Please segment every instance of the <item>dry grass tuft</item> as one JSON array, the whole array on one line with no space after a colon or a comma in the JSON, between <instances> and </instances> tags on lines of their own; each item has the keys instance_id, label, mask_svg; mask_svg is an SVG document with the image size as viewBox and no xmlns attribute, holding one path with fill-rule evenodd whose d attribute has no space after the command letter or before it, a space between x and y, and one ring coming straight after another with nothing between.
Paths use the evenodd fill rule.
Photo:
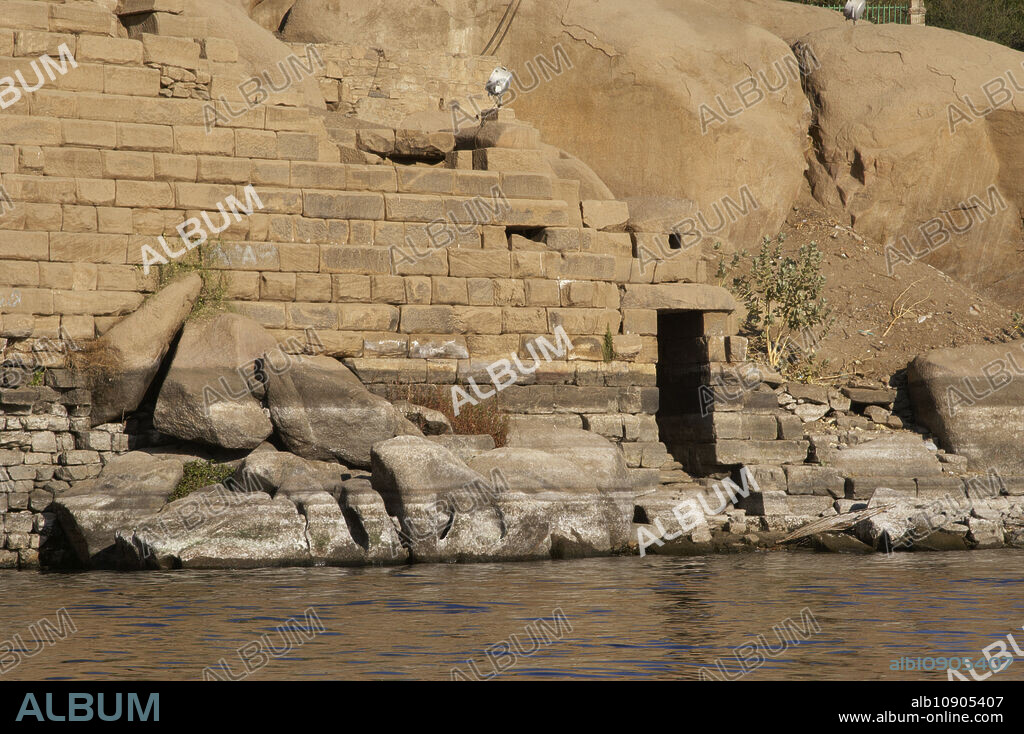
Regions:
<instances>
[{"instance_id":1,"label":"dry grass tuft","mask_svg":"<svg viewBox=\"0 0 1024 734\"><path fill-rule=\"evenodd\" d=\"M122 368L122 361L117 350L101 339L97 339L80 344L78 349L69 351L68 360L70 367L91 379L103 375L108 375Z\"/></svg>"},{"instance_id":2,"label":"dry grass tuft","mask_svg":"<svg viewBox=\"0 0 1024 734\"><path fill-rule=\"evenodd\" d=\"M483 401L476 405L463 405L457 417L454 413L450 386L427 384L389 384L387 388L385 397L392 402L403 400L438 411L447 417L452 426L454 433L462 435L490 435L494 440L496 448L504 446L508 436L508 417L499 397Z\"/></svg>"}]
</instances>

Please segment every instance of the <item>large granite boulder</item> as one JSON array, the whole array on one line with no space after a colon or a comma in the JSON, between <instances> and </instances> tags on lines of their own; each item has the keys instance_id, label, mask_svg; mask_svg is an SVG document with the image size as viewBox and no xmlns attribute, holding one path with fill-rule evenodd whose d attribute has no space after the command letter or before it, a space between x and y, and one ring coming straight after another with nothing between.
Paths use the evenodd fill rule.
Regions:
<instances>
[{"instance_id":1,"label":"large granite boulder","mask_svg":"<svg viewBox=\"0 0 1024 734\"><path fill-rule=\"evenodd\" d=\"M994 470L1004 475L1024 475L1024 359L1024 340L1009 343L980 345L936 350L917 356L908 369L909 390L916 421L928 427L936 436L945 450L967 457L969 469L984 473Z\"/></svg>"},{"instance_id":2,"label":"large granite boulder","mask_svg":"<svg viewBox=\"0 0 1024 734\"><path fill-rule=\"evenodd\" d=\"M389 515L397 517L400 523L403 543L408 547L411 560L429 562L494 560L506 531L494 498L495 491L483 476L472 470L442 445L417 436L400 436L375 444L372 453L372 486L381 495Z\"/></svg>"},{"instance_id":3,"label":"large granite boulder","mask_svg":"<svg viewBox=\"0 0 1024 734\"><path fill-rule=\"evenodd\" d=\"M887 245L889 266L895 273L909 260L920 258L962 282L1010 305L1018 305L1024 288L1024 264L1018 252L1024 203L1024 154L1019 143L1024 119L1024 96L1014 89L1024 80L1023 53L974 37L930 26L857 23L810 32L797 42L797 52L817 60L805 77L805 87L815 109L814 147L807 172L814 196L866 236ZM879 103L897 93L900 104Z\"/></svg>"},{"instance_id":4,"label":"large granite boulder","mask_svg":"<svg viewBox=\"0 0 1024 734\"><path fill-rule=\"evenodd\" d=\"M541 558L589 557L624 551L629 543L633 493L627 487L598 488L585 466L562 456L534 449L506 447L478 455L467 462L471 469L490 478L490 487L503 489L495 494L495 502L503 518L506 530L505 546L519 549L520 554Z\"/></svg>"},{"instance_id":5,"label":"large granite boulder","mask_svg":"<svg viewBox=\"0 0 1024 734\"><path fill-rule=\"evenodd\" d=\"M309 461L285 452L263 450L251 453L225 483L200 489L135 521L122 524L116 531L116 547L111 549L112 565L123 568L245 568L308 565L356 566L402 563L409 559L394 523L366 476L355 476L337 463Z\"/></svg>"},{"instance_id":6,"label":"large granite boulder","mask_svg":"<svg viewBox=\"0 0 1024 734\"><path fill-rule=\"evenodd\" d=\"M137 409L159 369L162 361L193 307L202 289L202 277L197 273L191 273L165 286L151 297L137 310L114 326L89 347L87 354L95 355L95 363L85 365L92 392L92 406L91 419L93 425L122 420L125 415Z\"/></svg>"},{"instance_id":7,"label":"large granite boulder","mask_svg":"<svg viewBox=\"0 0 1024 734\"><path fill-rule=\"evenodd\" d=\"M499 449L470 458L471 468L440 444L423 438L402 436L376 445L373 450L373 486L382 495L389 514L397 517L412 561L500 561L604 555L624 550L629 544L632 493L625 499L610 491L597 488L594 481L580 480L581 467L563 457L529 449Z\"/></svg>"},{"instance_id":8,"label":"large granite boulder","mask_svg":"<svg viewBox=\"0 0 1024 734\"><path fill-rule=\"evenodd\" d=\"M154 425L161 432L177 438L234 449L253 449L273 432L273 426L256 394L264 392L260 375L268 368L265 364L269 352L276 363L282 364L284 356L272 335L255 322L237 314L225 313L187 323L183 332L168 372L161 386L154 414Z\"/></svg>"},{"instance_id":9,"label":"large granite boulder","mask_svg":"<svg viewBox=\"0 0 1024 734\"><path fill-rule=\"evenodd\" d=\"M590 486L597 489L614 490L632 489L634 481L630 476L622 449L598 434L585 430L560 427L547 423L519 422L510 428L506 444L509 448L536 449L568 460L577 465Z\"/></svg>"},{"instance_id":10,"label":"large granite boulder","mask_svg":"<svg viewBox=\"0 0 1024 734\"><path fill-rule=\"evenodd\" d=\"M262 492L232 492L218 484L197 491L164 506L160 512L136 526L126 526L117 536L117 550L124 560L123 565L137 564L149 568L245 568L308 565L313 561L306 534L307 522L294 503L284 498L274 498Z\"/></svg>"},{"instance_id":11,"label":"large granite boulder","mask_svg":"<svg viewBox=\"0 0 1024 734\"><path fill-rule=\"evenodd\" d=\"M239 465L231 479L230 485L232 489L243 491L262 491L275 496L282 496L299 503L308 495L328 493L336 500L340 497L344 482L353 476L346 467L335 462L328 462L308 460L287 452L279 452L275 450L264 450L251 453Z\"/></svg>"},{"instance_id":12,"label":"large granite boulder","mask_svg":"<svg viewBox=\"0 0 1024 734\"><path fill-rule=\"evenodd\" d=\"M78 563L85 568L116 566L114 550L116 533L135 527L156 514L163 506L183 476L183 459L175 456L156 456L141 452L132 452L111 459L96 478L78 483L57 498L54 504L58 522Z\"/></svg>"},{"instance_id":13,"label":"large granite boulder","mask_svg":"<svg viewBox=\"0 0 1024 734\"><path fill-rule=\"evenodd\" d=\"M303 458L338 462L357 467L370 467L371 448L375 443L401 435L417 435L421 432L386 400L369 392L347 368L331 357L294 357L291 368L285 371L272 371L267 374L267 398L273 422L288 449Z\"/></svg>"},{"instance_id":14,"label":"large granite boulder","mask_svg":"<svg viewBox=\"0 0 1024 734\"><path fill-rule=\"evenodd\" d=\"M495 472L500 472L507 487L515 490L536 491L550 489L582 491L593 488L594 484L580 465L570 459L537 449L505 447L479 454L466 460L466 464L474 471L488 478Z\"/></svg>"}]
</instances>

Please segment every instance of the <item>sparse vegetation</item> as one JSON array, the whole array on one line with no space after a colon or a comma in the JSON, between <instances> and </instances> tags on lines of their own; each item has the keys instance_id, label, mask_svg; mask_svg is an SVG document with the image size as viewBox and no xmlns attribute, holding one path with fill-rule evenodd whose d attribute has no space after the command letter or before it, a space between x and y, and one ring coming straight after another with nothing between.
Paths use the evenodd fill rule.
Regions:
<instances>
[{"instance_id":1,"label":"sparse vegetation","mask_svg":"<svg viewBox=\"0 0 1024 734\"><path fill-rule=\"evenodd\" d=\"M405 400L418 405L438 411L446 416L456 434L471 435L487 434L493 438L496 447L503 447L507 441L508 429L508 417L502 405L500 397L482 401L476 405L465 405L460 408L459 415L455 415L449 386L425 384L405 385L394 384L388 386L385 397L391 401Z\"/></svg>"},{"instance_id":2,"label":"sparse vegetation","mask_svg":"<svg viewBox=\"0 0 1024 734\"><path fill-rule=\"evenodd\" d=\"M1011 335L1015 338L1024 335L1024 314L1014 311L1011 316Z\"/></svg>"},{"instance_id":3,"label":"sparse vegetation","mask_svg":"<svg viewBox=\"0 0 1024 734\"><path fill-rule=\"evenodd\" d=\"M200 245L180 259L173 260L168 264L158 266L159 274L159 284L161 288L184 273L198 272L203 279L203 288L190 314L189 319L200 318L221 311L225 309L226 279L224 272L210 267L211 257L204 245Z\"/></svg>"},{"instance_id":4,"label":"sparse vegetation","mask_svg":"<svg viewBox=\"0 0 1024 734\"><path fill-rule=\"evenodd\" d=\"M1019 50L1024 50L1024 0L925 0L927 24L976 36Z\"/></svg>"},{"instance_id":5,"label":"sparse vegetation","mask_svg":"<svg viewBox=\"0 0 1024 734\"><path fill-rule=\"evenodd\" d=\"M914 309L922 303L928 300L928 295L911 303L908 295L912 288L919 283L921 279L912 283L897 296L890 307L890 311L891 321L882 333L883 339L898 321L904 318L916 316Z\"/></svg>"},{"instance_id":6,"label":"sparse vegetation","mask_svg":"<svg viewBox=\"0 0 1024 734\"><path fill-rule=\"evenodd\" d=\"M184 464L184 473L181 480L169 496L167 501L171 502L185 497L194 492L205 487L221 483L234 473L234 469L230 466L210 461L192 461Z\"/></svg>"},{"instance_id":7,"label":"sparse vegetation","mask_svg":"<svg viewBox=\"0 0 1024 734\"><path fill-rule=\"evenodd\" d=\"M90 380L100 379L105 375L109 375L122 368L122 362L117 352L104 341L98 339L82 343L77 349L67 352L70 365L73 369L82 373Z\"/></svg>"},{"instance_id":8,"label":"sparse vegetation","mask_svg":"<svg viewBox=\"0 0 1024 734\"><path fill-rule=\"evenodd\" d=\"M616 356L614 345L614 338L611 332L610 327L606 327L606 331L604 337L602 346L603 358L603 362L610 362L614 360Z\"/></svg>"},{"instance_id":9,"label":"sparse vegetation","mask_svg":"<svg viewBox=\"0 0 1024 734\"><path fill-rule=\"evenodd\" d=\"M795 258L781 254L785 236L781 234L773 239L765 238L759 252L751 259L749 272L733 277L732 290L742 301L748 310L746 326L751 336L751 344L755 351L762 351L771 367L787 373L796 364L806 361L813 350L801 348L798 335L817 328L819 340L831 324L829 308L823 294L825 279L821 272L822 254L814 241L801 245ZM736 266L743 258L733 258Z\"/></svg>"},{"instance_id":10,"label":"sparse vegetation","mask_svg":"<svg viewBox=\"0 0 1024 734\"><path fill-rule=\"evenodd\" d=\"M734 271L748 255L747 250L742 250L737 253L733 253L731 257L727 259L721 251L722 247L721 242L717 242L712 247L713 251L719 255L719 259L715 275L718 286L725 286L730 272Z\"/></svg>"}]
</instances>

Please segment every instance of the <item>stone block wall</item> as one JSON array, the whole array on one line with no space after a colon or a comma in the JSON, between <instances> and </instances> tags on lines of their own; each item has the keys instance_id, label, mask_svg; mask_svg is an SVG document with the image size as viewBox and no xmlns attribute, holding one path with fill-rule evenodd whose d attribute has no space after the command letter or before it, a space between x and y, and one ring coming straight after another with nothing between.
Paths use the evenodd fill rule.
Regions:
<instances>
[{"instance_id":1,"label":"stone block wall","mask_svg":"<svg viewBox=\"0 0 1024 734\"><path fill-rule=\"evenodd\" d=\"M93 339L134 309L157 287L157 273L144 274L142 246L156 247L159 235L172 239L177 225L216 208L229 194L244 200L243 187L252 183L264 206L257 213L232 223L204 246L211 268L224 271L228 304L284 338L316 328L331 355L346 359L371 382L392 380L451 382L474 365L517 352L526 359L523 344L562 326L574 342L569 361L602 363L604 333L612 333L618 356L608 376L556 377L541 392L582 407L620 413L644 412L640 395L650 386L657 355L655 284L700 282L706 272L697 247L645 268L635 256L638 243L668 235L623 232L627 214L624 203L580 201L578 182L491 165L495 159L513 165L522 151L494 148L489 171L382 162L378 165L344 164L320 117L300 107L249 104L243 116L231 117L219 97L239 73L221 44L141 33L139 38L111 37L112 16L96 4L76 3L87 10L81 21L68 22L59 3L0 1L0 66L24 68L34 55L60 41L70 44L79 66L0 112L0 181L12 202L0 219L0 331L8 354L29 351L34 340L66 334L75 341ZM210 76L214 106L166 89L173 68ZM506 206L481 220L465 214L483 202L496 207L496 195ZM210 108L222 113L209 133L204 128Z\"/></svg>"},{"instance_id":2,"label":"stone block wall","mask_svg":"<svg viewBox=\"0 0 1024 734\"><path fill-rule=\"evenodd\" d=\"M630 466L655 468L668 460L652 417L658 410L658 313L669 309L727 315L736 305L723 289L709 286L700 246L684 250L667 233L627 231L629 211L624 202L581 200L580 182L555 176L535 130L476 149L458 148L451 133L428 134L404 129L340 130L333 119L296 105L294 89L257 104L238 88L247 73L231 40L199 37L187 18L118 19L96 3L65 3L0 0L0 74L27 69L38 55L66 42L78 65L0 112L0 316L0 363L32 357L38 365L58 366L38 344L60 337L82 343L103 334L159 287L157 268L145 273L142 248L179 250L176 228L191 219L221 231L201 245L207 269L223 272L227 306L261 324L286 344L314 329L326 354L342 360L374 391L398 383L446 385L487 382L487 366L514 356L530 365L529 344L562 328L573 347L501 393L512 416L556 416L625 444ZM475 93L492 60L393 58L387 67L397 100L372 96L365 50L319 46L335 84L385 105L394 121L427 99ZM734 321L683 345L693 359L715 365L742 362ZM224 221L217 211L229 195L244 201L250 184L263 205L251 215ZM516 122L507 108L493 118L501 124ZM663 254L656 262L641 262L640 250Z\"/></svg>"},{"instance_id":3,"label":"stone block wall","mask_svg":"<svg viewBox=\"0 0 1024 734\"><path fill-rule=\"evenodd\" d=\"M90 427L90 395L76 375L67 369L44 370L0 368L0 568L28 568L38 566L38 549L55 522L53 515L47 511L53 500L77 481L95 477L109 458L128 450L128 438L121 423Z\"/></svg>"},{"instance_id":4,"label":"stone block wall","mask_svg":"<svg viewBox=\"0 0 1024 734\"><path fill-rule=\"evenodd\" d=\"M324 61L324 68L316 70L316 75L329 108L396 128L408 115L426 110L447 110L454 100L472 113L489 105L482 86L499 62L494 56L455 55L442 51L379 49L333 43L313 45ZM291 44L296 54L306 56L305 44Z\"/></svg>"}]
</instances>

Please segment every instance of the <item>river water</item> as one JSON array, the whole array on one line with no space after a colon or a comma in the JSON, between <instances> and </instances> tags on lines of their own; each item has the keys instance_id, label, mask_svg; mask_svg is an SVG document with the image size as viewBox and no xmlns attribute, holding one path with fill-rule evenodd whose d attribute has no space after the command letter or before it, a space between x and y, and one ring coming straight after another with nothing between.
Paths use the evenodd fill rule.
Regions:
<instances>
[{"instance_id":1,"label":"river water","mask_svg":"<svg viewBox=\"0 0 1024 734\"><path fill-rule=\"evenodd\" d=\"M249 679L449 679L453 674L508 679L697 679L701 668L740 674L734 647L755 643L744 679L832 679L945 680L945 672L892 670L898 658L982 658L982 648L1010 633L1024 648L1024 551L994 551L855 556L785 552L678 558L650 556L511 564L429 565L364 569L315 568L244 571L48 574L0 571L0 638L37 654L0 657L0 679L202 679L204 668ZM43 616L58 627L58 609L65 608L75 627L35 643ZM995 675L1000 680L1024 680L1024 659ZM783 645L773 627L790 630Z\"/></svg>"}]
</instances>

